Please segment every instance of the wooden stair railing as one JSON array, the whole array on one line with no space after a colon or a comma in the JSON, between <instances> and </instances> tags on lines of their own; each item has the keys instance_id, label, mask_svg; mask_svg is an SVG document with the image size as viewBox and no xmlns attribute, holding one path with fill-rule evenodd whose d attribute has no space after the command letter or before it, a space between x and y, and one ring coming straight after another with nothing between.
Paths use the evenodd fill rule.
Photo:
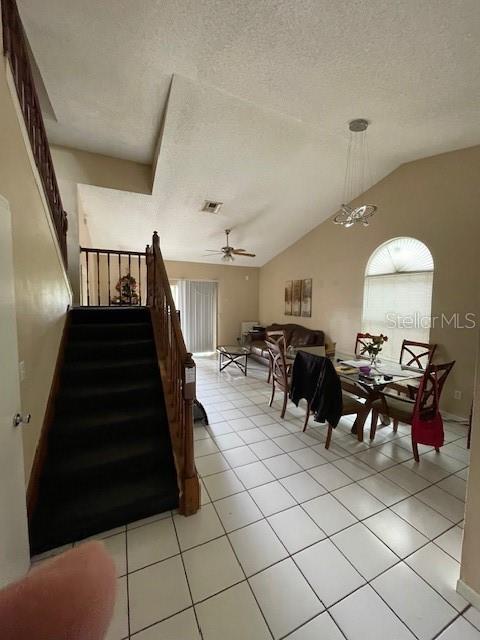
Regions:
<instances>
[{"instance_id":1,"label":"wooden stair railing","mask_svg":"<svg viewBox=\"0 0 480 640\"><path fill-rule=\"evenodd\" d=\"M146 284L146 256L145 252L128 251L80 247L81 301L81 306L145 306L147 297Z\"/></svg>"},{"instance_id":2,"label":"wooden stair railing","mask_svg":"<svg viewBox=\"0 0 480 640\"><path fill-rule=\"evenodd\" d=\"M67 266L67 215L63 208L52 159L39 101L33 78L24 31L17 5L15 0L0 0L2 21L3 45L4 54L9 62L15 84L20 105L34 158L41 180L65 266Z\"/></svg>"},{"instance_id":3,"label":"wooden stair railing","mask_svg":"<svg viewBox=\"0 0 480 640\"><path fill-rule=\"evenodd\" d=\"M193 420L193 404L196 394L196 366L191 353L187 352L160 247L158 233L154 232L151 245L146 247L147 279L147 304L151 312L153 328L169 421L171 438L180 492L180 513L190 515L196 512L200 505L200 487L194 459Z\"/></svg>"}]
</instances>

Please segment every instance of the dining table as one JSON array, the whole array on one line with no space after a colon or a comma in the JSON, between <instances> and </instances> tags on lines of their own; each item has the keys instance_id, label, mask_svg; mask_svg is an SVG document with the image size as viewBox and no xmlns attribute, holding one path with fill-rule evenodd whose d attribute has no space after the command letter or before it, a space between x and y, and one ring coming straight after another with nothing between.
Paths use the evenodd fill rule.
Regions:
<instances>
[{"instance_id":1,"label":"dining table","mask_svg":"<svg viewBox=\"0 0 480 640\"><path fill-rule=\"evenodd\" d=\"M369 413L368 407L381 396L381 392L389 385L396 383L405 383L423 377L425 371L418 368L406 366L383 358L379 359L373 364L368 359L346 352L337 352L331 358L341 381L343 391L365 399L366 410L362 415L358 415L352 427L352 433L356 434L359 441L363 441L365 421ZM286 357L287 364L292 364L296 355L292 354ZM387 425L389 421L388 417L382 415L382 424ZM366 375L364 367L369 367L370 371ZM301 346L296 351L302 351ZM322 357L319 353L317 357ZM406 385L406 393L408 388Z\"/></svg>"}]
</instances>

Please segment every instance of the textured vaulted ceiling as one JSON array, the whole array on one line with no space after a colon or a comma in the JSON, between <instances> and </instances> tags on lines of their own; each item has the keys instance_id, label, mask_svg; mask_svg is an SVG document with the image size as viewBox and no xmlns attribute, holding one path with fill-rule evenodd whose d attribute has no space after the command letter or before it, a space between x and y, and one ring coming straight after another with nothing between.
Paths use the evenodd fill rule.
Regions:
<instances>
[{"instance_id":1,"label":"textured vaulted ceiling","mask_svg":"<svg viewBox=\"0 0 480 640\"><path fill-rule=\"evenodd\" d=\"M480 143L480 3L476 0L395 0L281 0L260 2L256 0L59 0L18 0L30 43L57 120L46 119L51 142L155 165L154 195L142 196L82 186L81 197L93 244L142 247L154 227L160 228L165 255L171 259L206 260L203 249L223 245L222 229L233 226L232 243L255 251L259 258L247 264L262 264L335 211L341 199L346 148L346 125L352 117L365 117L372 121L369 136L374 181L405 161ZM223 212L217 217L199 214L198 210L206 197L225 201ZM130 218L128 235L117 221ZM164 123L157 164L154 152Z\"/></svg>"}]
</instances>

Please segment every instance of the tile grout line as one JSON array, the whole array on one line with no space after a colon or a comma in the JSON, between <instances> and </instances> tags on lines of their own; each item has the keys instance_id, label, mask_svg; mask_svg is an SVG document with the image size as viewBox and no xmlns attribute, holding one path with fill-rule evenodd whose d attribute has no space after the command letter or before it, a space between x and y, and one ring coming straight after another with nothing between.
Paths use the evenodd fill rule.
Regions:
<instances>
[{"instance_id":1,"label":"tile grout line","mask_svg":"<svg viewBox=\"0 0 480 640\"><path fill-rule=\"evenodd\" d=\"M184 573L185 579L187 583L188 588L194 614L197 626L201 639L203 640L203 632L200 626L196 610L194 604L191 588L186 569L183 555L180 544L180 541L174 517L172 515L172 520L180 556Z\"/></svg>"},{"instance_id":2,"label":"tile grout line","mask_svg":"<svg viewBox=\"0 0 480 640\"><path fill-rule=\"evenodd\" d=\"M127 618L128 638L130 639L131 634L130 613L130 604L129 581L129 572L128 549L128 528L129 527L125 526L125 548L126 580L126 585L127 607Z\"/></svg>"},{"instance_id":3,"label":"tile grout line","mask_svg":"<svg viewBox=\"0 0 480 640\"><path fill-rule=\"evenodd\" d=\"M235 557L237 562L240 567L251 594L255 601L264 621L269 632L271 636L272 640L274 640L275 637L272 631L264 613L250 583L242 564L239 559L236 553L223 522L215 506L214 502L211 503L217 516L223 528L227 539L231 549ZM256 523L254 522L244 526L248 526ZM232 585L224 590L226 590L236 585ZM261 521L261 519L255 522Z\"/></svg>"},{"instance_id":4,"label":"tile grout line","mask_svg":"<svg viewBox=\"0 0 480 640\"><path fill-rule=\"evenodd\" d=\"M310 515L303 507L303 504L311 500L307 500L302 503L299 502L287 487L284 486L281 481L285 478L290 477L296 475L300 473L307 473L311 477L319 484L319 486L325 489L325 493L321 495L333 494L335 490L336 492L339 489L328 490L324 487L314 478L309 474L309 468L306 469L299 465L301 468L300 470L286 476L280 477L273 477L275 479L257 486L264 486L270 483L276 482L286 490L289 495L291 495L296 504L276 512L270 516L265 516L260 508L260 512L262 513L262 518L254 522L261 522L265 520L272 531L281 544L285 548L282 541L276 532L273 528L268 519L270 517L277 514L277 513L281 513L296 506L300 506L309 518L313 521L320 531L324 534L323 530L317 524ZM211 500L211 497L205 484L205 490L207 495L211 501L210 503L212 506L224 530L224 534L221 535L198 545L194 545L194 547L191 547L187 550L193 549L208 543L215 539L220 539L225 535L228 540L233 553L246 579L234 584L242 584L245 580L249 586L256 603L267 625L267 629L269 627L262 610L253 592L249 582L250 578L267 569L263 569L249 577L247 577L245 571L236 554L232 544L229 536L221 519L218 514L215 503L226 498L231 497L231 495L238 495L238 493L243 493L243 491L239 492L220 498L216 500ZM388 547L388 545L381 540L374 532L367 528L374 536L388 548L392 551L395 556L399 558L399 561L393 565L393 567L389 567L384 571L379 574L371 579L373 580L392 568L396 566L402 562L407 566L424 582L436 593L438 593L435 588L431 585L420 575L405 562L405 560L415 553L429 544L434 544L438 549L439 547L435 544L435 540L446 533L446 532L458 527L458 523L453 522L451 527L449 527L446 531L441 533L435 538L430 538L428 535L427 538L428 542L423 545L403 558L399 557L397 553ZM323 601L319 598L315 591L305 577L296 563L294 556L304 550L322 541L317 541L310 545L292 554L286 548L287 557L272 564L269 568L278 564L288 558L292 560L297 568L300 572L304 579L318 599L325 608L325 612L328 612L329 617L332 617L329 611L331 607L337 604L350 595L359 589L367 585L370 585L370 581L366 581L366 583L357 589L356 589L343 598L339 600L328 608L324 605ZM419 493L428 489L433 486L436 486L437 484L450 477L456 476L456 475L460 470L449 473L446 477L440 479L433 482L430 480L425 478L419 474L418 474L421 478L429 483L428 486L413 493L407 492L409 495L408 497L393 503L390 505L384 505L386 507L375 513L382 513L388 510L393 506L404 500L407 500L411 497L415 497ZM178 533L175 525L175 521L171 513L169 517L172 518L175 532L179 549L179 554L182 558L182 563L188 586L193 609L194 609L197 622L197 626L199 627L198 620L196 613L195 606L195 602L194 604L188 580L188 578L183 560L183 552L180 548ZM131 633L130 626L130 613L129 600L128 577L130 573L134 573L143 569L147 567L142 567L132 572L128 571L128 541L127 543L128 530L129 529L125 528L126 544L126 549L127 575L126 573L127 581L127 600L128 608L129 630L129 634ZM254 498L250 493L251 490L258 487L246 488L242 481L238 476L235 470L240 467L246 465L240 465L236 467L232 467L226 459L227 469L224 471L233 471L234 475L245 488L244 492L248 494L255 504L257 504ZM363 520L366 520L376 514L372 514L362 519L359 518L354 514L334 495L333 496L338 503L350 513L352 514L356 521L355 524L361 523L364 524ZM344 486L349 486L356 485L362 487L368 493L373 497L377 499L380 503L384 504L372 492L358 484L360 480L352 480L351 478L351 482ZM343 459L347 459L353 457L362 453L362 451L358 452L354 452L348 451L345 455L335 459L338 460ZM384 470L380 471L363 462L363 460L359 460L375 472L370 475L366 477L371 477L376 475L380 475ZM231 588L236 585L230 585L230 586L223 590L217 593L210 596L199 602L204 602ZM376 449L389 442L392 442L392 440L387 440L374 447L368 447L363 451L368 451ZM336 532L331 536L327 536L322 540L330 540L330 538L345 530L355 525L350 525ZM459 613L454 620L449 623L445 628L448 628L457 618L462 616L465 611L469 608L467 604L466 608ZM295 629L290 631L287 635L294 633L295 631L303 626L309 623L311 619L306 621L301 625ZM261 442L269 441L274 443L274 438L265 434L265 440L261 440ZM447 444L452 444L461 440L465 438L463 436L457 435L459 436ZM255 523L250 523L248 524L233 530L229 533L240 530L249 526ZM311 449L314 445L310 444L299 448L298 450ZM457 499L459 499L456 496L441 488L441 487L437 487L448 495ZM339 548L339 552L341 553L357 572L358 571L351 561L345 556ZM284 451L283 453L277 455L288 455L290 459L296 462L289 454L293 451ZM399 461L395 461L391 468L402 465L405 461L397 462ZM445 518L445 516L429 505L425 503L424 504L428 507L441 515ZM267 468L263 461L270 458L258 459L257 462L260 462L263 466ZM392 608L386 603L385 603L388 608L392 611L394 615L398 618L398 616ZM326 460L325 464L317 466L323 466L335 462L335 461ZM238 435L242 439L241 434L240 436L241 431L237 432L238 431L234 430L229 433L234 433ZM255 456L255 451L250 448L249 443L244 443ZM162 620L168 619L181 612L177 612L171 616L168 616ZM296 433L286 430L289 431L288 435L292 435L296 438ZM418 531L412 524L405 520L409 526ZM398 485L401 490L405 491L402 487L393 481L387 478L391 482ZM449 604L447 600L440 594L437 594L443 599ZM415 473L415 470L406 468L413 473ZM210 474L204 477L209 477L217 474ZM341 632L344 636L343 630L337 625ZM443 628L435 638L445 630ZM261 429L261 427L256 426L251 428ZM215 438L219 436L212 436L213 441L215 442ZM281 437L288 437L286 433L286 436L276 436L276 438ZM158 563L156 562L146 566L151 566ZM165 558L158 562L162 562L169 558ZM462 467L462 470L466 468L469 465L465 465L465 467ZM319 440L318 445L322 444L322 441ZM460 462L463 462L455 458L450 457ZM222 453L223 455L223 450L221 450L217 453ZM355 460L351 460L351 462L357 462L356 458ZM449 557L453 557L448 554L448 553L444 551ZM157 624L162 621L158 621L153 624ZM148 524L147 522L143 525L138 526L144 526ZM184 611L191 607L186 607L188 608L181 610ZM338 548L333 541L331 542ZM437 465L441 470L441 466ZM316 500L315 496L312 500ZM401 517L397 513L396 516ZM425 452L423 455L430 452ZM322 613L316 615L322 615L323 611ZM222 471L218 473L224 473ZM313 619L318 616L314 616ZM313 468L315 467L310 467L310 469ZM384 603L385 601L381 598ZM269 424L265 426L270 426ZM404 435L400 437L405 437ZM251 462L247 464L252 464ZM343 472L340 468L339 470ZM202 476L202 481L204 478ZM320 495L316 497L321 497ZM111 537L110 535L106 537ZM174 557L173 555L169 557ZM201 634L201 629L199 628ZM285 635L281 637L286 637ZM381 453L381 449L379 452ZM449 458L448 454L446 454ZM335 625L336 623L334 619ZM442 470L445 471L445 469Z\"/></svg>"}]
</instances>

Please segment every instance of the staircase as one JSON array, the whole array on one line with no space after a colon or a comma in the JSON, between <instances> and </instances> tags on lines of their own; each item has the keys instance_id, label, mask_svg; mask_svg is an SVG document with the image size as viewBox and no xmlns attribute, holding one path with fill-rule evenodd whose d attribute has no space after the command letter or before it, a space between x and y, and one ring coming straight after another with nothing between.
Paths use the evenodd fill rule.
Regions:
<instances>
[{"instance_id":1,"label":"staircase","mask_svg":"<svg viewBox=\"0 0 480 640\"><path fill-rule=\"evenodd\" d=\"M47 456L40 481L38 500L31 525L31 550L34 554L179 506L179 493L150 313L146 307L117 308L85 307L71 310L59 392L56 399L54 420L49 432Z\"/></svg>"}]
</instances>

